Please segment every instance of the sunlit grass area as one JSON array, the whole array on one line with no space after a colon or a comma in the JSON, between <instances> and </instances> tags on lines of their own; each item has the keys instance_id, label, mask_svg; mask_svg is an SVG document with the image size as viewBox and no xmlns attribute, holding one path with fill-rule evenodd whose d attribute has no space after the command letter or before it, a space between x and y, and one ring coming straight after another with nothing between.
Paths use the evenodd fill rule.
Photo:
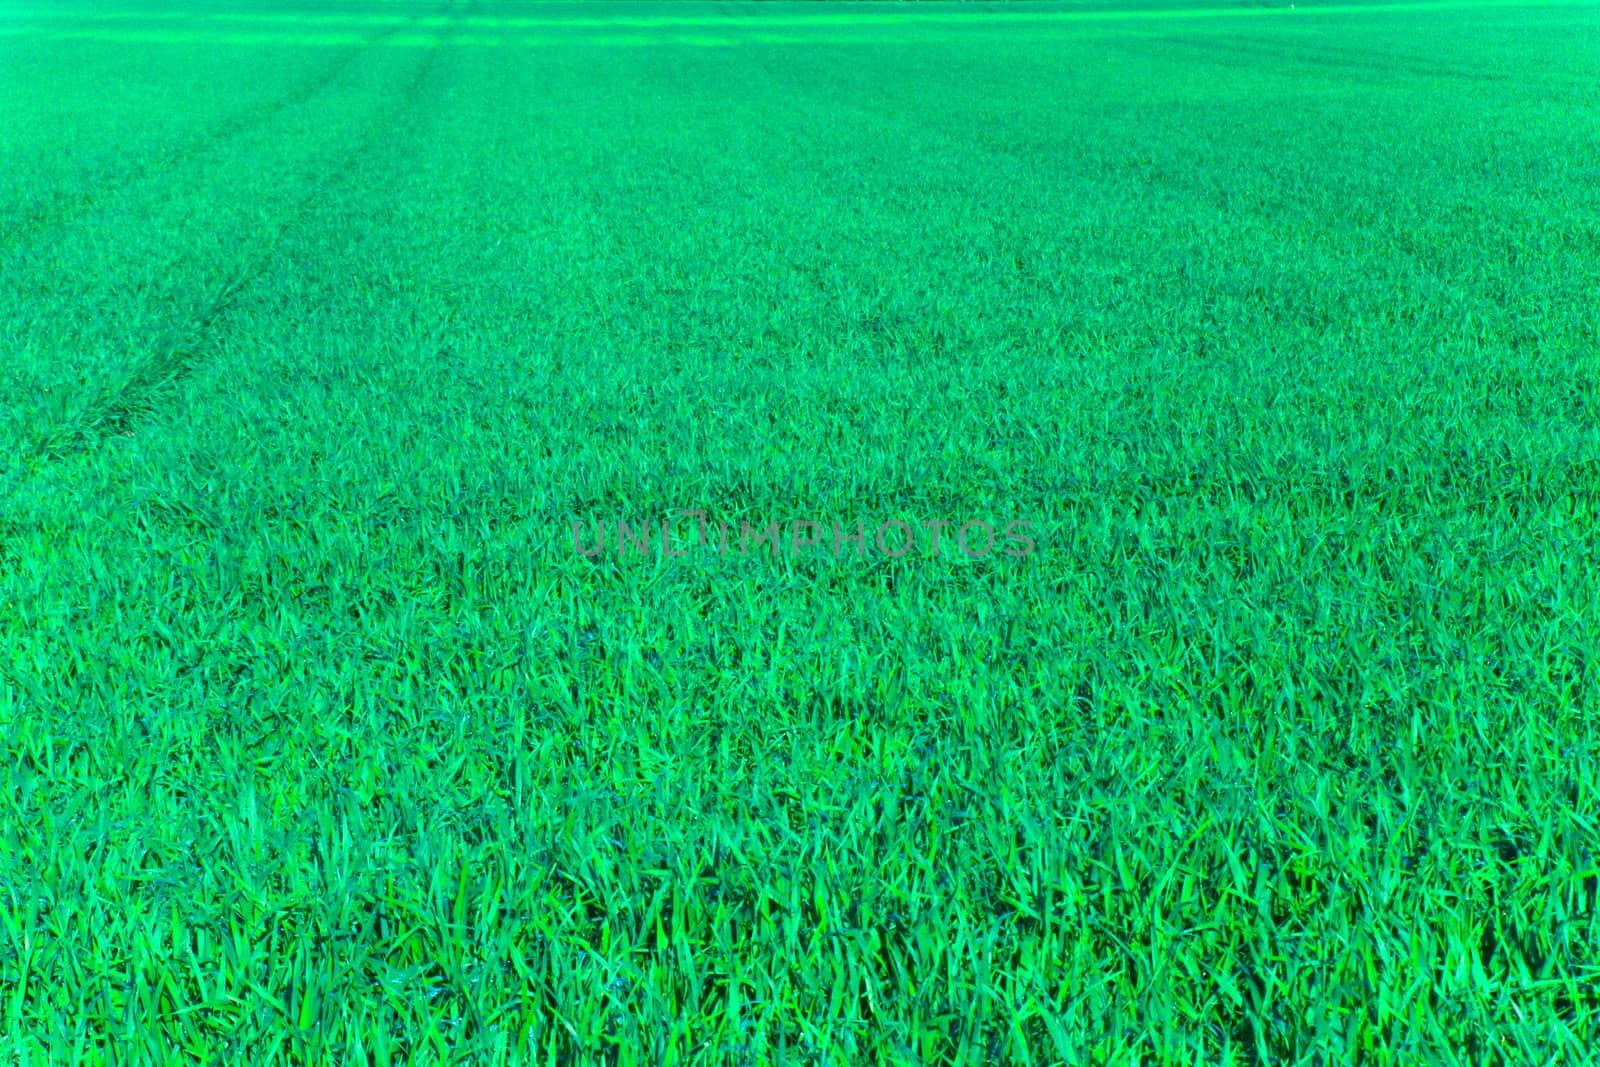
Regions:
<instances>
[{"instance_id":1,"label":"sunlit grass area","mask_svg":"<svg viewBox=\"0 0 1600 1067\"><path fill-rule=\"evenodd\" d=\"M19 1064L1575 1064L1596 1047L1600 812L1600 303L1600 13L1583 4L1270 5L416 2L0 4L0 1037L0 1057Z\"/></svg>"}]
</instances>

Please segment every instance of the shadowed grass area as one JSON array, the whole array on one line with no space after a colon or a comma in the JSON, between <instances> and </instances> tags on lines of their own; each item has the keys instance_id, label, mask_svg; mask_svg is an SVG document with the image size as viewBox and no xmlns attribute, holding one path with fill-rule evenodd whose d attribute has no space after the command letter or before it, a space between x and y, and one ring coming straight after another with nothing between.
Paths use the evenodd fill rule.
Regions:
<instances>
[{"instance_id":1,"label":"shadowed grass area","mask_svg":"<svg viewBox=\"0 0 1600 1067\"><path fill-rule=\"evenodd\" d=\"M210 6L170 19L131 2L102 19L0 21L0 212L0 911L0 1055L15 1063L1194 1064L1582 1064L1596 1040L1600 655L1600 255L1595 12L1582 6L1412 8L1232 18L930 19L920 5L683 5L369 2L299 21L285 4Z\"/></svg>"}]
</instances>

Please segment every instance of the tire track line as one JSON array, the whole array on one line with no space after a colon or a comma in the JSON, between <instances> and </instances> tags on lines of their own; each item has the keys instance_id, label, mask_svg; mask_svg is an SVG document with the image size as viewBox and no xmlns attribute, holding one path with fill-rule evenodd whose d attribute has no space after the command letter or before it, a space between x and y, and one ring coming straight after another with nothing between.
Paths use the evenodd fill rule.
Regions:
<instances>
[{"instance_id":1,"label":"tire track line","mask_svg":"<svg viewBox=\"0 0 1600 1067\"><path fill-rule=\"evenodd\" d=\"M1151 38L1164 44L1199 53L1214 59L1230 56L1244 56L1276 60L1286 65L1273 72L1288 76L1296 74L1295 64L1356 72L1370 80L1380 80L1386 75L1400 74L1418 77L1503 85L1508 84L1533 89L1540 88L1540 83L1510 73L1465 70L1431 64L1400 53L1363 50L1240 35L1205 39L1165 36Z\"/></svg>"},{"instance_id":2,"label":"tire track line","mask_svg":"<svg viewBox=\"0 0 1600 1067\"><path fill-rule=\"evenodd\" d=\"M274 253L294 231L315 217L314 206L378 144L404 114L416 107L448 46L462 31L462 11L451 3L446 9L452 16L409 79L389 104L377 108L364 134L334 165L319 172L321 176L283 216L279 227L252 253L245 256L199 301L199 308L178 325L163 332L125 379L99 393L69 422L51 429L28 450L33 462L61 460L89 452L111 436L127 434L174 399L181 384L212 361L226 334L225 318L268 273Z\"/></svg>"},{"instance_id":3,"label":"tire track line","mask_svg":"<svg viewBox=\"0 0 1600 1067\"><path fill-rule=\"evenodd\" d=\"M63 224L97 204L115 190L129 187L174 166L180 166L238 137L265 126L290 109L310 100L342 76L360 57L424 16L414 14L408 23L393 25L369 37L319 74L279 98L228 117L149 160L119 172L103 173L79 188L61 190L17 211L14 218L0 225L0 249L24 241L49 228Z\"/></svg>"}]
</instances>

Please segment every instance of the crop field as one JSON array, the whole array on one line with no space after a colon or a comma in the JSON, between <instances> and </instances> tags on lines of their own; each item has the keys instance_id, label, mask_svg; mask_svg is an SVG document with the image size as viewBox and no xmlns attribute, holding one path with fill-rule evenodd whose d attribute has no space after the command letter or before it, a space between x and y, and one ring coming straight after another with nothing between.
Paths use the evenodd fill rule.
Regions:
<instances>
[{"instance_id":1,"label":"crop field","mask_svg":"<svg viewBox=\"0 0 1600 1067\"><path fill-rule=\"evenodd\" d=\"M1092 1065L1591 1065L1600 1037L1600 8L1591 3L542 3L529 0L0 0L0 1061L9 1064Z\"/></svg>"}]
</instances>

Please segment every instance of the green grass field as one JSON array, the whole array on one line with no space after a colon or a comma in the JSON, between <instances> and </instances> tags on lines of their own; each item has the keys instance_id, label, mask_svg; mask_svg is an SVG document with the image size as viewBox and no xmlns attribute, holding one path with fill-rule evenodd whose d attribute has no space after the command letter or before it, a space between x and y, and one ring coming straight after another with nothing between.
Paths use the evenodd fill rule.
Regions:
<instances>
[{"instance_id":1,"label":"green grass field","mask_svg":"<svg viewBox=\"0 0 1600 1067\"><path fill-rule=\"evenodd\" d=\"M8 1064L1247 1065L1594 1064L1600 1025L1600 7L1577 3L538 3L525 0L0 0L0 1061Z\"/></svg>"}]
</instances>

